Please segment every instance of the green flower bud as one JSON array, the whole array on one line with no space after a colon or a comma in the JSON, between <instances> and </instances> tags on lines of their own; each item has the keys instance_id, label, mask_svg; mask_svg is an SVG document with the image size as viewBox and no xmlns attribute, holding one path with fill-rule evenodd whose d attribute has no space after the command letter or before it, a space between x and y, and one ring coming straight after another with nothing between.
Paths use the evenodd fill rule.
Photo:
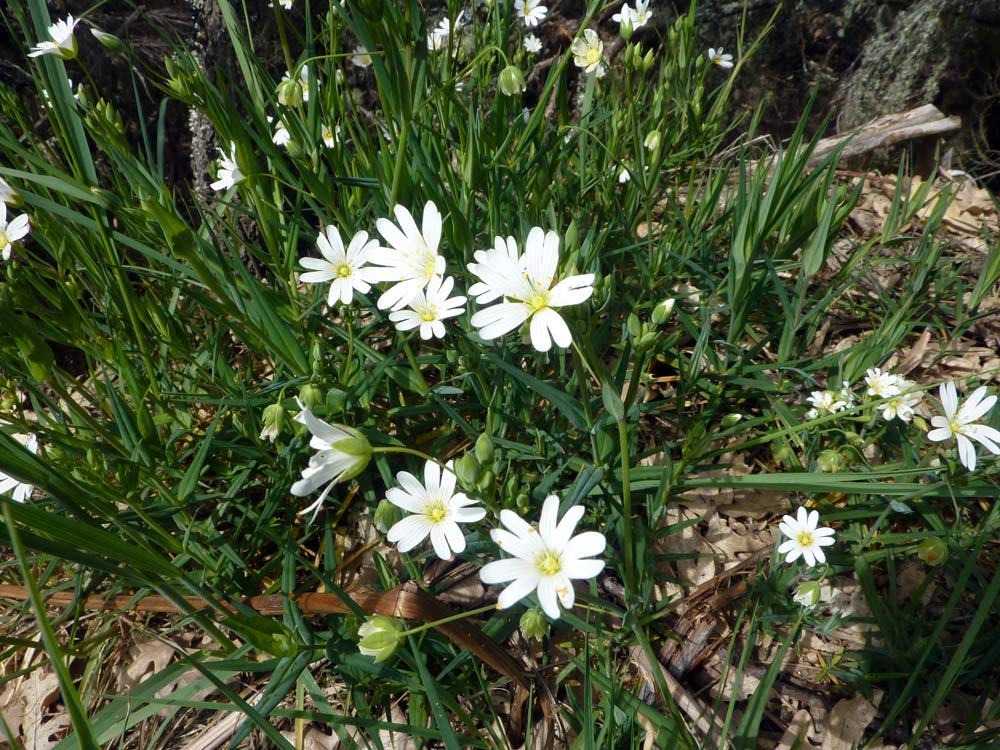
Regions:
<instances>
[{"instance_id":1,"label":"green flower bud","mask_svg":"<svg viewBox=\"0 0 1000 750\"><path fill-rule=\"evenodd\" d=\"M945 541L937 537L930 537L923 540L917 548L916 553L918 558L929 565L939 565L947 559L948 555L948 548Z\"/></svg>"},{"instance_id":2,"label":"green flower bud","mask_svg":"<svg viewBox=\"0 0 1000 750\"><path fill-rule=\"evenodd\" d=\"M626 327L630 339L634 341L638 339L641 335L642 331L640 320L634 313L630 313L627 318Z\"/></svg>"},{"instance_id":3,"label":"green flower bud","mask_svg":"<svg viewBox=\"0 0 1000 750\"><path fill-rule=\"evenodd\" d=\"M495 454L494 444L490 435L486 433L482 433L476 441L474 450L476 457L481 465L487 466L492 464L494 460Z\"/></svg>"},{"instance_id":4,"label":"green flower bud","mask_svg":"<svg viewBox=\"0 0 1000 750\"><path fill-rule=\"evenodd\" d=\"M523 635L529 639L534 638L541 639L547 635L550 627L550 624L544 613L540 608L535 607L527 610L523 613L519 620L519 627Z\"/></svg>"},{"instance_id":5,"label":"green flower bud","mask_svg":"<svg viewBox=\"0 0 1000 750\"><path fill-rule=\"evenodd\" d=\"M656 325L663 325L672 315L675 304L675 300L671 298L659 302L654 309L651 315L652 322Z\"/></svg>"},{"instance_id":6,"label":"green flower bud","mask_svg":"<svg viewBox=\"0 0 1000 750\"><path fill-rule=\"evenodd\" d=\"M358 629L359 641L359 651L364 655L373 657L376 663L385 661L393 655L403 640L404 625L401 621L387 616L377 615L367 618Z\"/></svg>"},{"instance_id":7,"label":"green flower bud","mask_svg":"<svg viewBox=\"0 0 1000 750\"><path fill-rule=\"evenodd\" d=\"M817 459L817 465L820 470L825 473L835 473L843 471L846 466L846 461L843 455L839 451L831 449L822 450Z\"/></svg>"},{"instance_id":8,"label":"green flower bud","mask_svg":"<svg viewBox=\"0 0 1000 750\"><path fill-rule=\"evenodd\" d=\"M281 403L276 403L265 407L262 417L263 428L259 436L260 440L274 441L280 433L284 425L285 411Z\"/></svg>"},{"instance_id":9,"label":"green flower bud","mask_svg":"<svg viewBox=\"0 0 1000 750\"><path fill-rule=\"evenodd\" d=\"M653 66L655 60L653 51L651 48L646 54L642 60L642 68L643 72L648 72Z\"/></svg>"},{"instance_id":10,"label":"green flower bud","mask_svg":"<svg viewBox=\"0 0 1000 750\"><path fill-rule=\"evenodd\" d=\"M325 402L328 413L335 412L340 412L344 411L347 399L347 394L344 390L335 387L328 390L326 395Z\"/></svg>"},{"instance_id":11,"label":"green flower bud","mask_svg":"<svg viewBox=\"0 0 1000 750\"><path fill-rule=\"evenodd\" d=\"M468 487L475 486L480 476L482 469L480 463L472 452L466 452L454 462L453 466L455 473L462 484Z\"/></svg>"},{"instance_id":12,"label":"green flower bud","mask_svg":"<svg viewBox=\"0 0 1000 750\"><path fill-rule=\"evenodd\" d=\"M644 140L644 147L650 151L654 151L659 147L661 140L661 135L659 130L653 130L647 134Z\"/></svg>"},{"instance_id":13,"label":"green flower bud","mask_svg":"<svg viewBox=\"0 0 1000 750\"><path fill-rule=\"evenodd\" d=\"M475 485L476 489L481 493L491 496L495 488L496 481L496 477L493 471L487 470L481 475Z\"/></svg>"},{"instance_id":14,"label":"green flower bud","mask_svg":"<svg viewBox=\"0 0 1000 750\"><path fill-rule=\"evenodd\" d=\"M621 12L621 20L619 26L619 30L622 37L627 41L631 38L634 28L629 15L627 12Z\"/></svg>"},{"instance_id":15,"label":"green flower bud","mask_svg":"<svg viewBox=\"0 0 1000 750\"><path fill-rule=\"evenodd\" d=\"M821 583L818 581L806 581L799 586L793 598L793 600L804 607L812 607L819 603L821 596Z\"/></svg>"},{"instance_id":16,"label":"green flower bud","mask_svg":"<svg viewBox=\"0 0 1000 750\"><path fill-rule=\"evenodd\" d=\"M498 78L498 86L502 93L507 96L518 96L526 90L526 83L523 75L519 68L513 65L509 65L501 71Z\"/></svg>"},{"instance_id":17,"label":"green flower bud","mask_svg":"<svg viewBox=\"0 0 1000 750\"><path fill-rule=\"evenodd\" d=\"M302 404L311 411L315 409L317 405L323 402L323 396L318 387L311 384L307 384L301 388L298 397Z\"/></svg>"},{"instance_id":18,"label":"green flower bud","mask_svg":"<svg viewBox=\"0 0 1000 750\"><path fill-rule=\"evenodd\" d=\"M377 506L373 515L373 522L377 530L383 534L387 533L390 528L402 518L402 514L401 509L386 499L382 499Z\"/></svg>"},{"instance_id":19,"label":"green flower bud","mask_svg":"<svg viewBox=\"0 0 1000 750\"><path fill-rule=\"evenodd\" d=\"M740 413L732 413L725 415L721 421L722 426L727 428L731 427L735 425L743 419L743 415Z\"/></svg>"},{"instance_id":20,"label":"green flower bud","mask_svg":"<svg viewBox=\"0 0 1000 750\"><path fill-rule=\"evenodd\" d=\"M285 106L296 107L300 106L303 101L303 88L297 76L281 81L277 87L277 96L279 103Z\"/></svg>"},{"instance_id":21,"label":"green flower bud","mask_svg":"<svg viewBox=\"0 0 1000 750\"><path fill-rule=\"evenodd\" d=\"M92 27L91 33L105 48L113 52L120 53L125 52L127 48L122 40L113 34L108 33Z\"/></svg>"}]
</instances>

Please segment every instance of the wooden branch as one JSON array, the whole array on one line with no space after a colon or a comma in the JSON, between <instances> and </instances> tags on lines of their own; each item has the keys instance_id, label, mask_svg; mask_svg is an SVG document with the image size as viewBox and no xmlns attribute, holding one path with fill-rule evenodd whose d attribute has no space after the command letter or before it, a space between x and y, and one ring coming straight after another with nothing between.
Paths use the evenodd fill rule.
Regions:
<instances>
[{"instance_id":1,"label":"wooden branch","mask_svg":"<svg viewBox=\"0 0 1000 750\"><path fill-rule=\"evenodd\" d=\"M928 104L910 110L881 117L839 135L820 140L809 161L810 166L815 166L849 138L854 138L842 149L841 158L855 156L904 141L930 136L937 136L960 129L961 117L946 117L935 105Z\"/></svg>"}]
</instances>

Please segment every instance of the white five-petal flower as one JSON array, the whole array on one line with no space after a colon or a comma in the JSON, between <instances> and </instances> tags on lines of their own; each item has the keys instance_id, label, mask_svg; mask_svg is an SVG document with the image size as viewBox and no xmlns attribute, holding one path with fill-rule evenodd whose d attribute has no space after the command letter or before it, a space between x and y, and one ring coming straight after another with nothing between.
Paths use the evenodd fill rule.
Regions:
<instances>
[{"instance_id":1,"label":"white five-petal flower","mask_svg":"<svg viewBox=\"0 0 1000 750\"><path fill-rule=\"evenodd\" d=\"M346 426L330 424L317 418L300 402L301 412L295 417L295 421L305 424L311 434L310 447L319 452L310 457L308 467L303 470L301 479L293 484L290 490L291 494L298 497L309 495L321 486L327 485L314 503L301 511L299 516L312 511L317 512L335 484L352 479L363 471L371 458L372 450L367 438L358 431Z\"/></svg>"},{"instance_id":2,"label":"white five-petal flower","mask_svg":"<svg viewBox=\"0 0 1000 750\"><path fill-rule=\"evenodd\" d=\"M69 14L66 19L51 24L48 29L50 40L40 41L29 53L28 57L36 57L48 54L54 54L64 59L72 59L76 57L78 48L74 35L74 30L80 19L75 19Z\"/></svg>"},{"instance_id":3,"label":"white five-petal flower","mask_svg":"<svg viewBox=\"0 0 1000 750\"><path fill-rule=\"evenodd\" d=\"M789 539L778 547L778 554L786 554L786 563L792 563L801 556L809 567L813 567L817 562L825 563L826 559L822 547L832 545L835 532L831 527L818 527L819 515L817 510L809 511L800 506L795 517L785 515L778 528Z\"/></svg>"},{"instance_id":4,"label":"white five-petal flower","mask_svg":"<svg viewBox=\"0 0 1000 750\"><path fill-rule=\"evenodd\" d=\"M434 337L443 338L446 332L442 320L462 314L466 300L464 296L449 297L455 281L452 277L433 277L425 290L419 291L406 308L390 312L389 317L399 330L405 331L419 327L420 338L426 340Z\"/></svg>"},{"instance_id":5,"label":"white five-petal flower","mask_svg":"<svg viewBox=\"0 0 1000 750\"><path fill-rule=\"evenodd\" d=\"M429 536L434 550L440 559L449 560L456 554L464 551L466 544L465 537L457 524L481 521L487 515L483 508L470 506L476 505L479 501L467 497L463 492L455 492L457 478L450 461L443 472L435 461L427 461L424 468L424 480L423 484L412 474L404 471L397 474L397 483L401 486L390 488L385 497L393 504L411 514L394 524L387 533L387 541L398 544L399 552L408 552Z\"/></svg>"},{"instance_id":6,"label":"white five-petal flower","mask_svg":"<svg viewBox=\"0 0 1000 750\"><path fill-rule=\"evenodd\" d=\"M1 472L0 473L0 494L9 494L15 502L23 503L30 497L33 489L32 485L22 482ZM14 436L24 439L25 448L33 454L37 454L38 448L38 443L37 436L31 434L25 439L21 436Z\"/></svg>"},{"instance_id":7,"label":"white five-petal flower","mask_svg":"<svg viewBox=\"0 0 1000 750\"><path fill-rule=\"evenodd\" d=\"M527 27L534 27L540 24L545 18L549 8L540 4L541 0L515 0L515 8L517 13L522 19Z\"/></svg>"},{"instance_id":8,"label":"white five-petal flower","mask_svg":"<svg viewBox=\"0 0 1000 750\"><path fill-rule=\"evenodd\" d=\"M370 239L366 231L357 232L346 249L338 229L330 224L317 238L317 245L324 259L308 257L300 259L300 265L311 270L301 275L300 280L305 283L320 283L331 282L328 298L328 305L332 307L338 300L343 304L352 304L354 290L366 294L370 289L370 285L375 279L375 269L366 265L370 256L378 246L377 240Z\"/></svg>"},{"instance_id":9,"label":"white five-petal flower","mask_svg":"<svg viewBox=\"0 0 1000 750\"><path fill-rule=\"evenodd\" d=\"M987 396L987 389L984 385L976 389L959 408L957 391L953 382L942 383L939 389L939 396L944 412L944 416L935 416L930 420L935 429L929 431L927 436L930 441L943 441L955 437L960 461L970 472L976 468L977 454L972 440L979 442L995 455L1000 454L1000 431L992 427L974 423L987 414L997 402L997 395Z\"/></svg>"},{"instance_id":10,"label":"white five-petal flower","mask_svg":"<svg viewBox=\"0 0 1000 750\"><path fill-rule=\"evenodd\" d=\"M461 10L453 25L448 17L441 19L438 24L428 35L427 47L432 51L437 51L447 46L447 41L449 37L460 29L464 20L464 11Z\"/></svg>"},{"instance_id":11,"label":"white five-petal flower","mask_svg":"<svg viewBox=\"0 0 1000 750\"><path fill-rule=\"evenodd\" d=\"M328 148L333 148L339 140L341 131L341 125L331 126L328 124L323 124L321 127L321 137L325 146Z\"/></svg>"},{"instance_id":12,"label":"white five-petal flower","mask_svg":"<svg viewBox=\"0 0 1000 750\"><path fill-rule=\"evenodd\" d=\"M372 59L370 53L362 46L356 46L350 58L351 63L361 68L369 67L372 63Z\"/></svg>"},{"instance_id":13,"label":"white five-petal flower","mask_svg":"<svg viewBox=\"0 0 1000 750\"><path fill-rule=\"evenodd\" d=\"M236 156L236 145L231 143L229 156L220 147L220 163L218 169L216 182L211 183L210 187L214 190L219 191L224 191L234 186L243 180L244 176L237 163Z\"/></svg>"},{"instance_id":14,"label":"white five-petal flower","mask_svg":"<svg viewBox=\"0 0 1000 750\"><path fill-rule=\"evenodd\" d=\"M596 31L592 29L584 29L584 38L576 38L571 45L571 50L574 56L574 63L588 73L596 72L599 78L602 74L604 69L603 58L603 42Z\"/></svg>"},{"instance_id":15,"label":"white five-petal flower","mask_svg":"<svg viewBox=\"0 0 1000 750\"><path fill-rule=\"evenodd\" d=\"M636 6L633 10L626 2L622 7L619 12L611 16L613 21L620 24L626 19L633 29L638 29L645 25L652 18L652 13L648 8L650 0L636 0Z\"/></svg>"},{"instance_id":16,"label":"white five-petal flower","mask_svg":"<svg viewBox=\"0 0 1000 750\"><path fill-rule=\"evenodd\" d=\"M483 339L492 340L515 329L530 319L530 336L533 346L540 352L548 351L553 343L565 349L573 343L570 330L556 308L579 304L590 298L593 292L594 274L581 274L568 277L554 284L558 261L559 236L551 231L546 233L538 226L529 231L523 258L513 259L508 244L498 241L496 248L476 258L480 262L469 265L469 270L476 275L488 289L484 294L483 288L475 285L469 291L481 300L486 296L503 297L507 299L474 314L471 321Z\"/></svg>"},{"instance_id":17,"label":"white five-petal flower","mask_svg":"<svg viewBox=\"0 0 1000 750\"><path fill-rule=\"evenodd\" d=\"M527 53L532 54L540 53L542 49L542 42L533 34L529 34L523 38L523 45Z\"/></svg>"},{"instance_id":18,"label":"white five-petal flower","mask_svg":"<svg viewBox=\"0 0 1000 750\"><path fill-rule=\"evenodd\" d=\"M487 584L511 582L499 595L497 607L501 609L509 607L530 593L536 592L543 611L553 620L560 616L560 603L565 610L572 608L575 598L572 579L594 579L604 567L604 561L593 557L603 553L607 541L602 533L591 531L572 536L576 526L584 514L584 506L576 505L569 508L560 521L558 517L559 499L551 494L544 502L538 527L533 527L511 510L501 510L500 520L505 529L493 529L491 536L495 543L512 557L488 563L480 570L481 580Z\"/></svg>"},{"instance_id":19,"label":"white five-petal flower","mask_svg":"<svg viewBox=\"0 0 1000 750\"><path fill-rule=\"evenodd\" d=\"M291 135L282 119L279 117L275 126L272 138L272 142L279 146L286 146L291 140ZM276 119L268 115L268 123L272 125Z\"/></svg>"},{"instance_id":20,"label":"white five-petal flower","mask_svg":"<svg viewBox=\"0 0 1000 750\"><path fill-rule=\"evenodd\" d=\"M732 54L727 53L723 53L723 48L720 47L719 49L709 48L707 55L709 62L724 69L730 69L734 66Z\"/></svg>"},{"instance_id":21,"label":"white five-petal flower","mask_svg":"<svg viewBox=\"0 0 1000 750\"><path fill-rule=\"evenodd\" d=\"M376 269L376 280L395 284L381 295L377 303L379 309L399 309L411 301L434 277L443 275L445 268L444 258L437 253L442 229L442 217L433 201L428 201L423 210L422 228L418 228L410 212L404 206L396 205L393 210L399 226L386 218L379 218L375 225L382 237L389 243L389 247L379 247L372 253L370 261L381 268Z\"/></svg>"},{"instance_id":22,"label":"white five-petal flower","mask_svg":"<svg viewBox=\"0 0 1000 750\"><path fill-rule=\"evenodd\" d=\"M8 223L7 218L7 208L6 203L0 201L0 256L5 262L11 258L13 243L24 238L29 233L29 220L27 215L23 214L14 218Z\"/></svg>"}]
</instances>

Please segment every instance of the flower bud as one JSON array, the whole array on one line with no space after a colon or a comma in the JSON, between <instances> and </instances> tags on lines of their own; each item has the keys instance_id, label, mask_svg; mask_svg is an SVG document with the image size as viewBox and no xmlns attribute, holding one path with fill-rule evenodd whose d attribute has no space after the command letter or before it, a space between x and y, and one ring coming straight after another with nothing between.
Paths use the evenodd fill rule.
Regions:
<instances>
[{"instance_id":1,"label":"flower bud","mask_svg":"<svg viewBox=\"0 0 1000 750\"><path fill-rule=\"evenodd\" d=\"M277 96L279 103L285 106L297 107L301 105L303 101L303 89L298 77L282 80L277 87Z\"/></svg>"},{"instance_id":2,"label":"flower bud","mask_svg":"<svg viewBox=\"0 0 1000 750\"><path fill-rule=\"evenodd\" d=\"M629 13L625 12L621 12L621 20L619 26L619 30L622 37L627 41L630 39L633 33L634 29Z\"/></svg>"},{"instance_id":3,"label":"flower bud","mask_svg":"<svg viewBox=\"0 0 1000 750\"><path fill-rule=\"evenodd\" d=\"M466 452L454 462L453 466L455 473L462 484L467 487L471 487L475 485L480 476L481 470L481 466L475 455L471 452Z\"/></svg>"},{"instance_id":4,"label":"flower bud","mask_svg":"<svg viewBox=\"0 0 1000 750\"><path fill-rule=\"evenodd\" d=\"M652 49L649 49L646 54L642 60L642 68L643 72L647 72L653 67L654 61L654 54Z\"/></svg>"},{"instance_id":5,"label":"flower bud","mask_svg":"<svg viewBox=\"0 0 1000 750\"><path fill-rule=\"evenodd\" d=\"M312 411L323 401L323 396L319 388L311 384L307 384L300 389L298 398L305 407Z\"/></svg>"},{"instance_id":6,"label":"flower bud","mask_svg":"<svg viewBox=\"0 0 1000 750\"><path fill-rule=\"evenodd\" d=\"M818 581L806 581L799 586L793 597L794 601L804 607L812 607L819 603L821 596L821 583Z\"/></svg>"},{"instance_id":7,"label":"flower bud","mask_svg":"<svg viewBox=\"0 0 1000 750\"><path fill-rule=\"evenodd\" d=\"M91 33L105 48L113 52L122 53L126 51L126 47L123 41L115 35L105 32L95 28L91 28Z\"/></svg>"},{"instance_id":8,"label":"flower bud","mask_svg":"<svg viewBox=\"0 0 1000 750\"><path fill-rule=\"evenodd\" d=\"M519 68L513 65L509 65L501 71L498 78L498 85L502 93L508 96L514 96L519 95L526 90L526 83L523 75Z\"/></svg>"},{"instance_id":9,"label":"flower bud","mask_svg":"<svg viewBox=\"0 0 1000 750\"><path fill-rule=\"evenodd\" d=\"M475 455L481 465L487 466L492 464L495 456L495 451L493 442L491 437L487 432L480 435L475 444Z\"/></svg>"},{"instance_id":10,"label":"flower bud","mask_svg":"<svg viewBox=\"0 0 1000 750\"><path fill-rule=\"evenodd\" d=\"M734 426L743 419L743 414L734 412L726 415L722 418L721 423L723 427L728 428Z\"/></svg>"},{"instance_id":11,"label":"flower bud","mask_svg":"<svg viewBox=\"0 0 1000 750\"><path fill-rule=\"evenodd\" d=\"M651 315L652 322L656 325L663 325L669 318L672 314L675 304L673 297L660 302L654 309ZM647 141L649 140L647 135Z\"/></svg>"},{"instance_id":12,"label":"flower bud","mask_svg":"<svg viewBox=\"0 0 1000 750\"><path fill-rule=\"evenodd\" d=\"M402 514L401 510L387 499L382 499L377 506L373 515L373 522L376 529L383 534L387 533L390 528L402 518Z\"/></svg>"},{"instance_id":13,"label":"flower bud","mask_svg":"<svg viewBox=\"0 0 1000 750\"><path fill-rule=\"evenodd\" d=\"M285 411L281 403L276 403L268 406L264 409L262 418L263 428L259 437L262 440L273 442L280 433L283 427L285 416Z\"/></svg>"},{"instance_id":14,"label":"flower bud","mask_svg":"<svg viewBox=\"0 0 1000 750\"><path fill-rule=\"evenodd\" d=\"M491 496L495 490L496 480L496 476L492 470L488 470L482 473L475 485L476 489L481 493L488 496Z\"/></svg>"},{"instance_id":15,"label":"flower bud","mask_svg":"<svg viewBox=\"0 0 1000 750\"><path fill-rule=\"evenodd\" d=\"M654 151L659 147L661 140L661 135L659 130L653 130L647 134L644 140L644 147L650 151Z\"/></svg>"},{"instance_id":16,"label":"flower bud","mask_svg":"<svg viewBox=\"0 0 1000 750\"><path fill-rule=\"evenodd\" d=\"M403 623L399 620L387 616L378 615L367 618L358 629L359 641L359 651L364 655L373 657L376 663L385 661L393 655L402 641L404 629Z\"/></svg>"},{"instance_id":17,"label":"flower bud","mask_svg":"<svg viewBox=\"0 0 1000 750\"><path fill-rule=\"evenodd\" d=\"M930 537L923 540L917 548L916 553L918 558L929 565L938 565L944 562L948 556L948 548L946 543L941 539L937 537Z\"/></svg>"},{"instance_id":18,"label":"flower bud","mask_svg":"<svg viewBox=\"0 0 1000 750\"><path fill-rule=\"evenodd\" d=\"M541 639L547 635L550 627L550 624L543 611L540 608L534 607L525 611L521 616L519 620L519 627L523 635L529 639L534 638Z\"/></svg>"},{"instance_id":19,"label":"flower bud","mask_svg":"<svg viewBox=\"0 0 1000 750\"><path fill-rule=\"evenodd\" d=\"M817 458L817 465L820 470L825 473L835 473L843 471L846 466L846 460L838 450L831 449L822 450Z\"/></svg>"}]
</instances>

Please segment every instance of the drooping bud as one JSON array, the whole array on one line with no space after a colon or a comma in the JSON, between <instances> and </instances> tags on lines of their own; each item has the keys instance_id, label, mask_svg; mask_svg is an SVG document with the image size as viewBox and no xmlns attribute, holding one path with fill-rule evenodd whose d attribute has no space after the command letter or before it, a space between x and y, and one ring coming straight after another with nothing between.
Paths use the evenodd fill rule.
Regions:
<instances>
[{"instance_id":1,"label":"drooping bud","mask_svg":"<svg viewBox=\"0 0 1000 750\"><path fill-rule=\"evenodd\" d=\"M277 87L277 96L279 103L285 106L297 107L301 105L303 101L303 89L298 77L281 80Z\"/></svg>"},{"instance_id":2,"label":"drooping bud","mask_svg":"<svg viewBox=\"0 0 1000 750\"><path fill-rule=\"evenodd\" d=\"M376 663L386 661L395 653L403 639L404 625L400 620L382 615L376 615L367 618L358 629L359 641L359 651L364 655L373 657Z\"/></svg>"},{"instance_id":3,"label":"drooping bud","mask_svg":"<svg viewBox=\"0 0 1000 750\"><path fill-rule=\"evenodd\" d=\"M262 417L263 427L259 436L260 440L266 440L272 443L277 438L283 428L285 416L285 410L280 402L269 405L264 409Z\"/></svg>"},{"instance_id":4,"label":"drooping bud","mask_svg":"<svg viewBox=\"0 0 1000 750\"><path fill-rule=\"evenodd\" d=\"M661 135L659 130L653 130L647 134L644 140L644 147L650 151L654 151L659 147L661 139Z\"/></svg>"},{"instance_id":5,"label":"drooping bud","mask_svg":"<svg viewBox=\"0 0 1000 750\"><path fill-rule=\"evenodd\" d=\"M793 597L794 601L804 607L812 607L819 603L821 596L821 583L818 581L806 581L799 586Z\"/></svg>"},{"instance_id":6,"label":"drooping bud","mask_svg":"<svg viewBox=\"0 0 1000 750\"><path fill-rule=\"evenodd\" d=\"M377 506L373 515L373 522L377 530L383 534L387 533L390 528L402 518L402 514L401 510L387 499L382 499Z\"/></svg>"},{"instance_id":7,"label":"drooping bud","mask_svg":"<svg viewBox=\"0 0 1000 750\"><path fill-rule=\"evenodd\" d=\"M92 27L91 34L107 49L116 53L121 53L125 52L127 48L122 40L113 34L108 33Z\"/></svg>"},{"instance_id":8,"label":"drooping bud","mask_svg":"<svg viewBox=\"0 0 1000 750\"><path fill-rule=\"evenodd\" d=\"M503 94L507 96L516 96L522 94L526 89L526 83L523 74L517 66L509 65L501 71L498 78L498 86Z\"/></svg>"},{"instance_id":9,"label":"drooping bud","mask_svg":"<svg viewBox=\"0 0 1000 750\"><path fill-rule=\"evenodd\" d=\"M663 325L669 318L672 314L675 304L673 297L660 302L654 309L651 315L652 322L656 325Z\"/></svg>"},{"instance_id":10,"label":"drooping bud","mask_svg":"<svg viewBox=\"0 0 1000 750\"><path fill-rule=\"evenodd\" d=\"M523 635L528 639L535 638L540 639L547 635L550 627L550 624L543 611L540 608L534 607L525 611L521 616L519 620L519 627Z\"/></svg>"},{"instance_id":11,"label":"drooping bud","mask_svg":"<svg viewBox=\"0 0 1000 750\"><path fill-rule=\"evenodd\" d=\"M948 555L948 548L946 543L941 539L937 537L930 537L923 540L917 548L916 554L921 560L929 565L939 565L947 559Z\"/></svg>"}]
</instances>

